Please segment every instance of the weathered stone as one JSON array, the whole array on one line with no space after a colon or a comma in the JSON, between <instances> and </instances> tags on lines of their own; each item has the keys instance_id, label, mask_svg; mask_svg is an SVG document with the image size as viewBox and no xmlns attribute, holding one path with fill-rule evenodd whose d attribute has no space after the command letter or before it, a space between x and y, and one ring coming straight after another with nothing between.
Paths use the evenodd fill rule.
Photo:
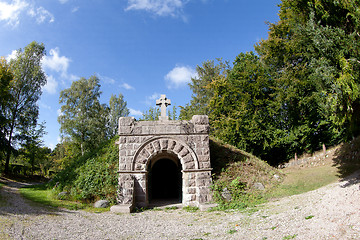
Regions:
<instances>
[{"instance_id":1,"label":"weathered stone","mask_svg":"<svg viewBox=\"0 0 360 240\"><path fill-rule=\"evenodd\" d=\"M96 202L95 201L94 207L97 208L107 208L109 205L109 201L107 200L100 200Z\"/></svg>"},{"instance_id":2,"label":"weathered stone","mask_svg":"<svg viewBox=\"0 0 360 240\"><path fill-rule=\"evenodd\" d=\"M255 182L257 183L254 183L253 187L258 190L265 190L265 188L263 184L259 182Z\"/></svg>"},{"instance_id":3,"label":"weathered stone","mask_svg":"<svg viewBox=\"0 0 360 240\"><path fill-rule=\"evenodd\" d=\"M208 116L204 115L195 115L192 117L192 121L194 124L201 125L208 125L209 123Z\"/></svg>"},{"instance_id":4,"label":"weathered stone","mask_svg":"<svg viewBox=\"0 0 360 240\"><path fill-rule=\"evenodd\" d=\"M280 180L280 176L276 174L272 177L275 177L273 178L279 181Z\"/></svg>"},{"instance_id":5,"label":"weathered stone","mask_svg":"<svg viewBox=\"0 0 360 240\"><path fill-rule=\"evenodd\" d=\"M114 213L129 213L131 212L133 208L132 204L122 204L120 205L115 205L110 208L110 211Z\"/></svg>"},{"instance_id":6,"label":"weathered stone","mask_svg":"<svg viewBox=\"0 0 360 240\"><path fill-rule=\"evenodd\" d=\"M158 140L153 142L153 146L156 152L159 152L161 148L160 143Z\"/></svg>"},{"instance_id":7,"label":"weathered stone","mask_svg":"<svg viewBox=\"0 0 360 240\"><path fill-rule=\"evenodd\" d=\"M168 150L173 150L176 144L176 141L172 140L169 140L168 145Z\"/></svg>"},{"instance_id":8,"label":"weathered stone","mask_svg":"<svg viewBox=\"0 0 360 240\"><path fill-rule=\"evenodd\" d=\"M119 122L119 126L131 126L133 125L135 120L134 117L120 117Z\"/></svg>"},{"instance_id":9,"label":"weathered stone","mask_svg":"<svg viewBox=\"0 0 360 240\"><path fill-rule=\"evenodd\" d=\"M226 187L222 190L221 195L224 199L224 200L229 201L233 198L232 197L230 192Z\"/></svg>"},{"instance_id":10,"label":"weathered stone","mask_svg":"<svg viewBox=\"0 0 360 240\"><path fill-rule=\"evenodd\" d=\"M166 119L166 113L162 110L163 113L160 121L137 121L133 118L121 118L119 121L119 133L120 137L118 142L119 148L119 184L117 192L117 200L119 205L113 207L121 212L127 212L134 206L146 207L149 202L152 195L150 187L149 178L154 172L148 172L161 160L168 160L173 162L181 167L182 172L174 173L182 177L182 195L182 201L183 205L199 205L199 203L208 202L212 199L210 193L209 187L211 183L211 171L202 172L205 169L210 169L210 162L209 139L209 121L207 116L198 115L193 117L191 121L171 121ZM166 96L162 96L158 103L163 109L166 108Z\"/></svg>"}]
</instances>

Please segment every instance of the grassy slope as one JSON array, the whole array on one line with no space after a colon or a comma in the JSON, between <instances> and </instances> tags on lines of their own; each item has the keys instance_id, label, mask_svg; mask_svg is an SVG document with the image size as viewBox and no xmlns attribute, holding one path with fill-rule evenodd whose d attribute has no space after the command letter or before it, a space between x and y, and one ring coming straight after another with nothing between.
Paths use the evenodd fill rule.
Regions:
<instances>
[{"instance_id":1,"label":"grassy slope","mask_svg":"<svg viewBox=\"0 0 360 240\"><path fill-rule=\"evenodd\" d=\"M315 167L311 168L292 168L284 169L283 172L285 174L284 181L277 187L267 194L267 198L279 198L299 194L317 189L339 180L337 168L329 164L328 165Z\"/></svg>"},{"instance_id":2,"label":"grassy slope","mask_svg":"<svg viewBox=\"0 0 360 240\"><path fill-rule=\"evenodd\" d=\"M282 181L283 176L282 172L256 157L252 155L220 141L212 137L210 141L211 163L213 168L214 184L214 198L219 203L220 209L233 208L242 208L255 205L264 201L266 195ZM233 198L229 201L225 201L222 194L226 188L230 193ZM258 190L253 186L257 183L261 183L265 188L265 190Z\"/></svg>"},{"instance_id":3,"label":"grassy slope","mask_svg":"<svg viewBox=\"0 0 360 240\"><path fill-rule=\"evenodd\" d=\"M320 188L329 184L340 180L350 175L354 172L360 169L360 137L356 137L353 141L336 146L334 152L328 155L322 162L321 166L312 166L308 163L306 167L294 166L296 167L289 167L282 170L285 175L284 181L276 188L268 194L268 197L273 198L277 198L299 194Z\"/></svg>"},{"instance_id":4,"label":"grassy slope","mask_svg":"<svg viewBox=\"0 0 360 240\"><path fill-rule=\"evenodd\" d=\"M331 159L323 166L308 168L301 168L297 167L280 170L270 166L265 162L250 154L223 143L216 139L210 138L211 163L213 168L213 175L215 195L222 208L241 208L254 205L270 198L277 198L305 192L324 186L339 179L360 168L360 153L357 152L360 147L360 138L355 139L352 143L341 145ZM117 149L113 140L105 144L94 153L84 157L77 158L61 173L55 179L50 187L52 188L56 181L60 183L58 188L54 190L37 187L22 190L22 194L28 198L48 205L72 208L84 208L81 204L68 201L53 200L57 192L65 190L70 192L70 200L75 199L90 202L103 197L115 198L118 158ZM226 187L234 198L229 202L224 201L220 194ZM265 191L254 190L254 183L262 183L265 187ZM94 182L99 182L99 178L101 183L98 187ZM111 169L104 175L104 169ZM86 199L86 195L91 197Z\"/></svg>"}]
</instances>

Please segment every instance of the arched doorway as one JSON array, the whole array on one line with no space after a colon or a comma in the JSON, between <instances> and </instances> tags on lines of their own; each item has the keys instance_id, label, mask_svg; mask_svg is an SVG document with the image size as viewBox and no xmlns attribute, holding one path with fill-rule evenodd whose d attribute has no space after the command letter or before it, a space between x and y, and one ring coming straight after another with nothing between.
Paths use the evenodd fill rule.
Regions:
<instances>
[{"instance_id":1,"label":"arched doorway","mask_svg":"<svg viewBox=\"0 0 360 240\"><path fill-rule=\"evenodd\" d=\"M155 161L151 161L148 167L148 191L149 203L154 206L167 204L182 203L182 170L180 162L176 157L176 159L164 158L160 158Z\"/></svg>"}]
</instances>

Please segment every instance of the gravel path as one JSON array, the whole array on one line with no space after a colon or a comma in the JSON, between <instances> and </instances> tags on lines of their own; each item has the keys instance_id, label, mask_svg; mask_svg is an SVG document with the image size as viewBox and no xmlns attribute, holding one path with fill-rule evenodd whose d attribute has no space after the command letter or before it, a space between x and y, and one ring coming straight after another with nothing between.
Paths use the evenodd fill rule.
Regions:
<instances>
[{"instance_id":1,"label":"gravel path","mask_svg":"<svg viewBox=\"0 0 360 240\"><path fill-rule=\"evenodd\" d=\"M0 214L0 239L152 239L360 239L360 171L346 180L328 185L320 189L303 194L289 197L260 206L256 212L200 212L190 213L180 209L175 210L147 211L133 214L91 213L80 211L58 210L50 210L32 205L26 200L20 197L18 190L23 184L10 182L1 189Z\"/></svg>"}]
</instances>

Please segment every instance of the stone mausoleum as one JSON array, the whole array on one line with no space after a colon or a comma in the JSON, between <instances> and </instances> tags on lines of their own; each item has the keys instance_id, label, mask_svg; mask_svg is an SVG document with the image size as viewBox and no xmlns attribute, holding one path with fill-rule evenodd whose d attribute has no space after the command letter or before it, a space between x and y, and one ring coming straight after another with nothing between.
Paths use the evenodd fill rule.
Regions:
<instances>
[{"instance_id":1,"label":"stone mausoleum","mask_svg":"<svg viewBox=\"0 0 360 240\"><path fill-rule=\"evenodd\" d=\"M161 109L161 115L158 121L137 121L132 117L121 117L119 121L119 133L120 137L117 143L119 146L119 169L117 199L117 204L110 209L114 212L131 212L134 207L144 207L155 206L162 203L177 203L185 206L189 205L193 206L197 206L201 208L212 200L210 191L211 179L210 150L209 152L209 123L207 115L194 115L190 121L177 121L169 120L166 114L166 107L172 103L168 100L165 95L161 95L161 98L155 102Z\"/></svg>"}]
</instances>

